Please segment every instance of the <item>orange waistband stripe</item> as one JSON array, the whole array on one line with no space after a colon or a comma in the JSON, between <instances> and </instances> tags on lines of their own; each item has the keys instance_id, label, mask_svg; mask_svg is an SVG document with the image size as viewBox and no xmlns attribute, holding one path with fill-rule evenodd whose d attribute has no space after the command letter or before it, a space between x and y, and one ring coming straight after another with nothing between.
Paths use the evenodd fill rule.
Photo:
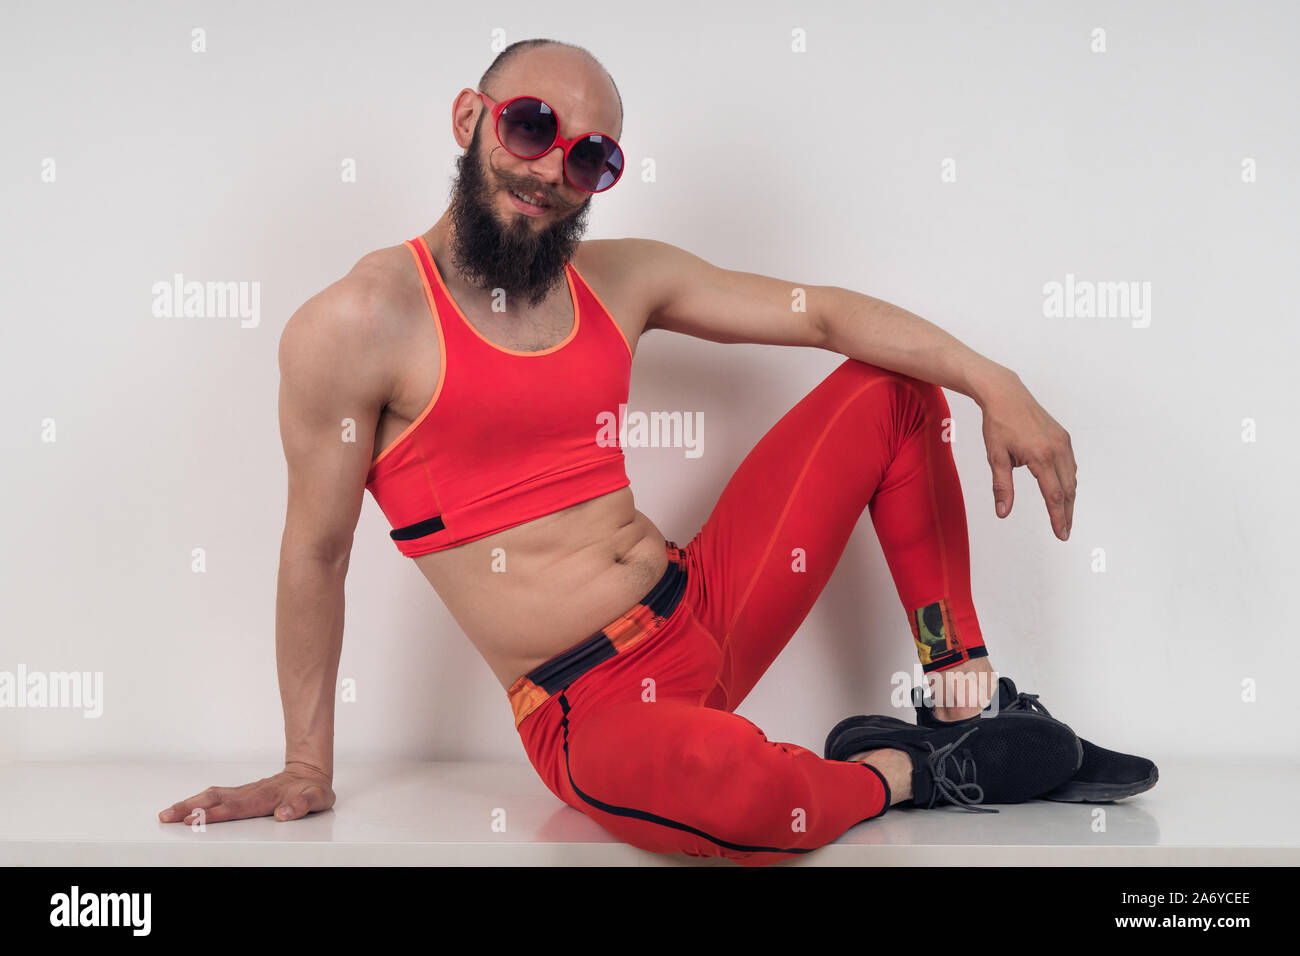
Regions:
<instances>
[{"instance_id":1,"label":"orange waistband stripe","mask_svg":"<svg viewBox=\"0 0 1300 956\"><path fill-rule=\"evenodd\" d=\"M687 580L687 564L684 552L673 541L665 541L669 564L659 582L633 607L587 639L553 657L518 679L507 691L517 729L530 713L583 674L607 660L627 651L661 628L678 605L684 593Z\"/></svg>"}]
</instances>

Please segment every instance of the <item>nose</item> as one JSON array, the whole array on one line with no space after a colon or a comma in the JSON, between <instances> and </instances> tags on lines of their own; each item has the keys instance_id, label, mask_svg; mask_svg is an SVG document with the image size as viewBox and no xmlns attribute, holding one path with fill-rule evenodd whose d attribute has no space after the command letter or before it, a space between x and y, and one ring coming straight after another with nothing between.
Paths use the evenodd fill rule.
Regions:
<instances>
[{"instance_id":1,"label":"nose","mask_svg":"<svg viewBox=\"0 0 1300 956\"><path fill-rule=\"evenodd\" d=\"M563 166L564 162L564 155L563 148L558 144L544 155L525 161L528 171L536 177L539 181L552 186L562 186L566 185Z\"/></svg>"}]
</instances>

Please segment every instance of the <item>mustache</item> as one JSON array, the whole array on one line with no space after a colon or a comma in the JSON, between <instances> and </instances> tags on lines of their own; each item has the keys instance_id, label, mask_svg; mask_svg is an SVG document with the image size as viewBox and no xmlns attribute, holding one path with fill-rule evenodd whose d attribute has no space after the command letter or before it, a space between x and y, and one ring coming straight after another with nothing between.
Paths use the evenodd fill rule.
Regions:
<instances>
[{"instance_id":1,"label":"mustache","mask_svg":"<svg viewBox=\"0 0 1300 956\"><path fill-rule=\"evenodd\" d=\"M497 179L507 188L514 190L526 196L532 196L540 194L544 203L551 207L565 210L575 208L582 203L571 203L561 198L554 189L543 184L532 181L518 179L504 174L497 170L491 161L491 155L489 155L489 165Z\"/></svg>"}]
</instances>

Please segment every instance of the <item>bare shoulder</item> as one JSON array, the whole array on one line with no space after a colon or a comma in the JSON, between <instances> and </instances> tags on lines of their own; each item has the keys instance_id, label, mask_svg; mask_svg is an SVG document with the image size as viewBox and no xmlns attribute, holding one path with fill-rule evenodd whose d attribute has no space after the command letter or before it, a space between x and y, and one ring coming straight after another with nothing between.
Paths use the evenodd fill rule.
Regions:
<instances>
[{"instance_id":1,"label":"bare shoulder","mask_svg":"<svg viewBox=\"0 0 1300 956\"><path fill-rule=\"evenodd\" d=\"M279 359L283 375L288 369L315 370L324 381L348 382L365 391L377 390L391 392L394 368L391 356L402 346L414 305L422 304L422 290L405 246L397 245L365 254L346 274L306 301L287 321L280 338Z\"/></svg>"},{"instance_id":2,"label":"bare shoulder","mask_svg":"<svg viewBox=\"0 0 1300 956\"><path fill-rule=\"evenodd\" d=\"M626 237L614 239L588 240L582 242L573 260L581 271L590 272L611 283L634 283L643 279L646 273L656 273L671 266L680 257L687 254L682 250L668 243L652 239L636 237Z\"/></svg>"},{"instance_id":3,"label":"bare shoulder","mask_svg":"<svg viewBox=\"0 0 1300 956\"><path fill-rule=\"evenodd\" d=\"M420 292L420 285L409 253L402 244L373 251L360 258L348 273L308 300L290 320L290 324L306 316L300 324L318 326L334 334L370 336L383 331Z\"/></svg>"},{"instance_id":4,"label":"bare shoulder","mask_svg":"<svg viewBox=\"0 0 1300 956\"><path fill-rule=\"evenodd\" d=\"M659 306L666 296L673 272L689 254L668 243L646 238L627 237L621 238L583 241L573 259L574 264L592 289L606 305L630 341L635 342L646 328L647 319Z\"/></svg>"}]
</instances>

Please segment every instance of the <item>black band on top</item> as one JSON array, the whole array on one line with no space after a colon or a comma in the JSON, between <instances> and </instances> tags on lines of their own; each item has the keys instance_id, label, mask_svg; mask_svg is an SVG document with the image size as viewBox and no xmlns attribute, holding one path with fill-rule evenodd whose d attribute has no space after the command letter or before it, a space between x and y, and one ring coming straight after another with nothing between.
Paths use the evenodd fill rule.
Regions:
<instances>
[{"instance_id":1,"label":"black band on top","mask_svg":"<svg viewBox=\"0 0 1300 956\"><path fill-rule=\"evenodd\" d=\"M445 526L442 519L439 515L404 527L390 530L390 537L394 540L410 540L426 536L444 530Z\"/></svg>"}]
</instances>

